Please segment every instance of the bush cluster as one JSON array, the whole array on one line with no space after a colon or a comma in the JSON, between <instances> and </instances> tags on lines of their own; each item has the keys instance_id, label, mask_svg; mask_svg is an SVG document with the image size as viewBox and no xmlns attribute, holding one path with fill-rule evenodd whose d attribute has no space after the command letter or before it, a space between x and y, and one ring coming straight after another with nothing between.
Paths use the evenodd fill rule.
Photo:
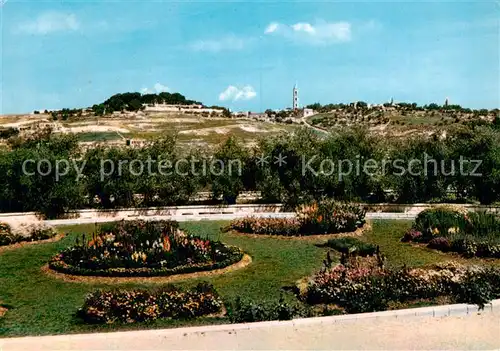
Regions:
<instances>
[{"instance_id":1,"label":"bush cluster","mask_svg":"<svg viewBox=\"0 0 500 351\"><path fill-rule=\"evenodd\" d=\"M227 246L218 241L213 241L190 235L178 229L178 223L171 221L154 221L148 222L140 220L136 221L123 221L102 227L88 239L83 236L81 242L78 239L75 245L61 252L52 259L49 264L50 268L69 274L106 276L144 276L167 275L210 270L227 266L241 260L243 254L240 249Z\"/></svg>"},{"instance_id":2,"label":"bush cluster","mask_svg":"<svg viewBox=\"0 0 500 351\"><path fill-rule=\"evenodd\" d=\"M298 304L291 304L285 301L282 296L278 301L265 301L256 302L244 300L243 301L239 296L234 302L228 306L228 314L232 323L241 323L276 320L290 320L296 318L308 317L310 313L307 308Z\"/></svg>"},{"instance_id":3,"label":"bush cluster","mask_svg":"<svg viewBox=\"0 0 500 351\"><path fill-rule=\"evenodd\" d=\"M233 220L227 228L225 228L226 231L233 230L237 231L241 233L256 234L272 235L295 236L301 235L301 230L300 222L295 218L273 218L251 217L246 217L241 219Z\"/></svg>"},{"instance_id":4,"label":"bush cluster","mask_svg":"<svg viewBox=\"0 0 500 351\"><path fill-rule=\"evenodd\" d=\"M500 258L500 218L496 214L484 212L469 212L460 207L438 206L438 207L425 210L418 215L411 229L406 232L402 239L403 242L413 242L426 243L429 248L435 249L446 252L454 252L459 253L466 257L483 257Z\"/></svg>"},{"instance_id":5,"label":"bush cluster","mask_svg":"<svg viewBox=\"0 0 500 351\"><path fill-rule=\"evenodd\" d=\"M89 294L86 298L84 303L77 313L86 323L107 324L118 322L127 323L150 321L161 318L184 319L199 317L219 313L223 310L223 303L213 286L201 282L194 289L185 291L172 287L165 287L153 292L145 290L122 290L106 291L98 290Z\"/></svg>"},{"instance_id":6,"label":"bush cluster","mask_svg":"<svg viewBox=\"0 0 500 351\"><path fill-rule=\"evenodd\" d=\"M13 232L9 224L0 222L0 246L10 245L22 242L35 241L45 240L54 237L57 233L53 228L44 226L36 225L26 226L18 230L18 232Z\"/></svg>"},{"instance_id":7,"label":"bush cluster","mask_svg":"<svg viewBox=\"0 0 500 351\"><path fill-rule=\"evenodd\" d=\"M275 235L294 236L322 234L333 234L343 232L351 232L362 226L365 222L365 217L366 211L360 206L344 203L340 203L329 200L324 200L319 202L315 202L309 205L303 205L296 208L296 218L266 218L248 217L232 221L227 230L233 230L244 233Z\"/></svg>"},{"instance_id":8,"label":"bush cluster","mask_svg":"<svg viewBox=\"0 0 500 351\"><path fill-rule=\"evenodd\" d=\"M481 308L492 299L500 297L500 268L468 267L453 262L434 266L426 269L420 268L406 268L389 270L375 263L373 257L363 258L358 257L355 265L351 262L324 269L310 279L306 289L301 292L301 298L310 304L336 304L342 307L349 313L355 313L379 311L387 309L390 303L398 302L402 303L414 300L434 298L442 296L448 297L456 302L478 304Z\"/></svg>"}]
</instances>

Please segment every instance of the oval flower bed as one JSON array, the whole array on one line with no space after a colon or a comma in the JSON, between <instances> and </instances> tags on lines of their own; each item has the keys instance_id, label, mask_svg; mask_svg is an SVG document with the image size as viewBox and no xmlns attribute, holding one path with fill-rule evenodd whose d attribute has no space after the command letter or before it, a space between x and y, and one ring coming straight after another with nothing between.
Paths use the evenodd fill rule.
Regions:
<instances>
[{"instance_id":1,"label":"oval flower bed","mask_svg":"<svg viewBox=\"0 0 500 351\"><path fill-rule=\"evenodd\" d=\"M412 242L416 243L427 244L427 247L445 252L455 252L467 257L500 258L500 218L497 214L482 212L470 212L460 207L440 206L435 208L424 210L417 217L411 229L406 233L402 239L403 242Z\"/></svg>"},{"instance_id":2,"label":"oval flower bed","mask_svg":"<svg viewBox=\"0 0 500 351\"><path fill-rule=\"evenodd\" d=\"M353 232L362 227L365 223L365 216L366 212L361 206L343 203L338 203L328 200L303 206L296 208L296 218L268 218L248 217L233 221L226 229L226 231L233 230L237 232L248 234L270 235L283 236L307 236L344 233Z\"/></svg>"},{"instance_id":3,"label":"oval flower bed","mask_svg":"<svg viewBox=\"0 0 500 351\"><path fill-rule=\"evenodd\" d=\"M141 277L164 276L213 270L226 267L240 261L243 257L243 253L239 248L225 245L218 241L211 241L187 234L178 229L178 222L162 221L148 222L139 220L128 222L124 221L103 226L88 239L84 236L73 246L59 253L49 263L49 268L62 273L77 275L117 277Z\"/></svg>"}]
</instances>

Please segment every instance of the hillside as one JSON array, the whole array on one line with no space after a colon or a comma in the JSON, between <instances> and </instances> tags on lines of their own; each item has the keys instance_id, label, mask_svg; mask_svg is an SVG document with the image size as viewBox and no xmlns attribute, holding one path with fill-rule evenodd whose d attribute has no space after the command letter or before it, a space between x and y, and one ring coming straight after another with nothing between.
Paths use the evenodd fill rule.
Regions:
<instances>
[{"instance_id":1,"label":"hillside","mask_svg":"<svg viewBox=\"0 0 500 351\"><path fill-rule=\"evenodd\" d=\"M457 105L439 106L435 104L419 107L414 104L389 104L372 106L366 105L356 106L350 105L338 105L331 108L319 107L321 112L307 118L309 124L327 131L337 129L341 127L357 125L364 126L377 133L405 134L409 132L417 132L428 133L447 126L459 124L472 124L491 123L498 115L498 110L478 110L464 109Z\"/></svg>"}]
</instances>

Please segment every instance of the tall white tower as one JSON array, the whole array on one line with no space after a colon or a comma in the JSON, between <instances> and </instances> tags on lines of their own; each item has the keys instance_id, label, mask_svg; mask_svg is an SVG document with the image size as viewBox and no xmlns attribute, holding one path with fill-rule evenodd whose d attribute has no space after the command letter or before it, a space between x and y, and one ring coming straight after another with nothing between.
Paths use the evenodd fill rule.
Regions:
<instances>
[{"instance_id":1,"label":"tall white tower","mask_svg":"<svg viewBox=\"0 0 500 351\"><path fill-rule=\"evenodd\" d=\"M297 110L299 107L299 102L298 91L297 82L294 86L293 91L293 102L292 106L293 110Z\"/></svg>"}]
</instances>

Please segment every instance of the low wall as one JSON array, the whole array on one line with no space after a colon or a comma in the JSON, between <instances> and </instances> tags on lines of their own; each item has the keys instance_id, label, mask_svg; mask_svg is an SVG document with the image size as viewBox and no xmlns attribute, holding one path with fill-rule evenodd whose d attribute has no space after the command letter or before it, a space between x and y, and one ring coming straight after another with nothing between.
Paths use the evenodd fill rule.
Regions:
<instances>
[{"instance_id":1,"label":"low wall","mask_svg":"<svg viewBox=\"0 0 500 351\"><path fill-rule=\"evenodd\" d=\"M184 206L140 208L130 208L111 210L86 209L69 211L65 219L47 220L46 223L54 225L92 223L120 220L147 219L170 219L180 221L219 220L230 220L255 215L261 217L294 217L294 212L282 212L283 205L279 204L236 204L238 205L218 206ZM389 219L412 220L424 209L438 206L438 204L414 204L410 205L388 204L370 204L367 215L367 219ZM35 212L26 212L24 213L0 213L0 221L11 222L35 222L39 220ZM500 213L500 206L461 205L471 211L487 211Z\"/></svg>"}]
</instances>

